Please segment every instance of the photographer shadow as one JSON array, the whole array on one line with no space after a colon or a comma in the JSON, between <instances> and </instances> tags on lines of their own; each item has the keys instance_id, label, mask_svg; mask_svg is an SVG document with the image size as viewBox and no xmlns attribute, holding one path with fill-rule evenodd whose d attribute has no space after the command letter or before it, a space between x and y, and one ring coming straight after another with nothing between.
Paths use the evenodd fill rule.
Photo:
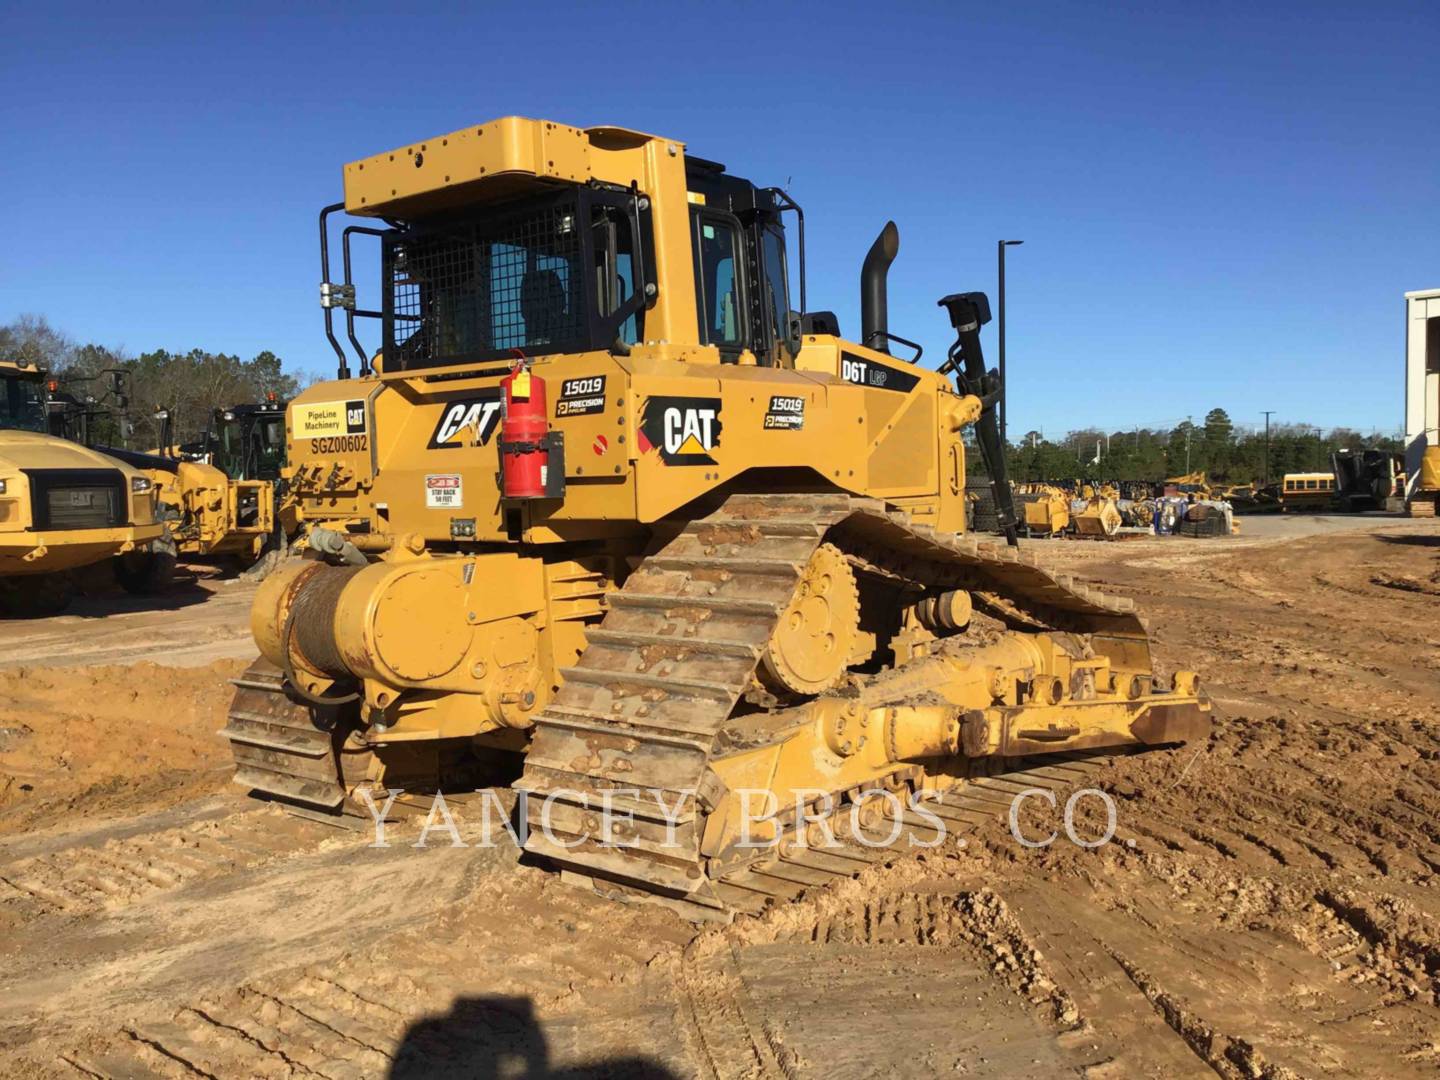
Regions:
<instances>
[{"instance_id":1,"label":"photographer shadow","mask_svg":"<svg viewBox=\"0 0 1440 1080\"><path fill-rule=\"evenodd\" d=\"M576 1067L553 1068L547 1041L536 1018L532 1002L525 997L459 997L448 1014L423 1018L411 1025L400 1042L388 1074L388 1080L430 1080L444 1076L472 1080L597 1080L602 1077L631 1078L638 1080L680 1080L672 1070L654 1060L640 1056L607 1059Z\"/></svg>"}]
</instances>

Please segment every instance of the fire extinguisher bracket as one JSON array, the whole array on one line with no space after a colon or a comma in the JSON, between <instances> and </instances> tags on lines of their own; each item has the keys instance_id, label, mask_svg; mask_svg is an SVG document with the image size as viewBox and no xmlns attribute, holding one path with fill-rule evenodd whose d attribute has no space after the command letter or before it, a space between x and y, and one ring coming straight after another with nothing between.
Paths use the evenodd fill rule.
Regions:
<instances>
[{"instance_id":1,"label":"fire extinguisher bracket","mask_svg":"<svg viewBox=\"0 0 1440 1080\"><path fill-rule=\"evenodd\" d=\"M546 499L563 499L566 485L564 442L563 432L551 430L545 438L549 451L545 485Z\"/></svg>"},{"instance_id":2,"label":"fire extinguisher bracket","mask_svg":"<svg viewBox=\"0 0 1440 1080\"><path fill-rule=\"evenodd\" d=\"M536 453L545 453L547 457L544 473L543 495L528 498L563 499L565 491L564 433L560 431L547 431L540 440L522 440L514 441L498 440L498 451L502 460L509 456ZM497 474L497 484L501 484L502 497L512 502L529 501L526 497L517 497L504 496L502 474Z\"/></svg>"},{"instance_id":3,"label":"fire extinguisher bracket","mask_svg":"<svg viewBox=\"0 0 1440 1080\"><path fill-rule=\"evenodd\" d=\"M502 500L510 502L563 498L565 483L562 436L548 427L546 381L521 363L501 381L502 407L499 436L496 441L499 457L498 486Z\"/></svg>"}]
</instances>

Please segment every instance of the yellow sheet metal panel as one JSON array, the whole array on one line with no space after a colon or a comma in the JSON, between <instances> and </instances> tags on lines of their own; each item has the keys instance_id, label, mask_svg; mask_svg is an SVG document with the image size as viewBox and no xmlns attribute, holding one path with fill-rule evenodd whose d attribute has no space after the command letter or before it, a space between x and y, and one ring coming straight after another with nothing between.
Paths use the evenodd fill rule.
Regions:
<instances>
[{"instance_id":1,"label":"yellow sheet metal panel","mask_svg":"<svg viewBox=\"0 0 1440 1080\"><path fill-rule=\"evenodd\" d=\"M1419 487L1425 490L1430 491L1440 490L1440 447L1431 447L1426 450L1423 456L1420 472Z\"/></svg>"},{"instance_id":2,"label":"yellow sheet metal panel","mask_svg":"<svg viewBox=\"0 0 1440 1080\"><path fill-rule=\"evenodd\" d=\"M343 167L346 211L362 215L410 216L454 202L457 193L480 183L508 177L583 183L590 179L589 143L583 130L558 123L512 116L442 135L352 162Z\"/></svg>"}]
</instances>

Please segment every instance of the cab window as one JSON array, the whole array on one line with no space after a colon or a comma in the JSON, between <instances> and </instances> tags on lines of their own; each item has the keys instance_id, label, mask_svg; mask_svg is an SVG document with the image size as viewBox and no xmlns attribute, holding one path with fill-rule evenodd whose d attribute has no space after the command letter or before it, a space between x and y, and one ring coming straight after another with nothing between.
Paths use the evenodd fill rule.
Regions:
<instances>
[{"instance_id":1,"label":"cab window","mask_svg":"<svg viewBox=\"0 0 1440 1080\"><path fill-rule=\"evenodd\" d=\"M44 432L47 426L46 408L41 382L33 379L6 378L0 381L0 428Z\"/></svg>"},{"instance_id":2,"label":"cab window","mask_svg":"<svg viewBox=\"0 0 1440 1080\"><path fill-rule=\"evenodd\" d=\"M632 220L620 208L611 206L596 206L595 211L593 248L596 266L597 311L603 316L615 313L635 295L637 260L634 242ZM643 332L643 307L640 312L625 319L618 328L617 336L623 344L634 345L640 340Z\"/></svg>"},{"instance_id":3,"label":"cab window","mask_svg":"<svg viewBox=\"0 0 1440 1080\"><path fill-rule=\"evenodd\" d=\"M712 213L700 213L694 218L698 309L702 343L715 345L723 349L739 350L745 346L744 313L739 275L739 230L732 218Z\"/></svg>"},{"instance_id":4,"label":"cab window","mask_svg":"<svg viewBox=\"0 0 1440 1080\"><path fill-rule=\"evenodd\" d=\"M776 361L787 351L785 347L789 340L789 315L790 309L784 235L778 228L768 227L762 234L762 250L766 283L766 310L770 339L773 344Z\"/></svg>"}]
</instances>

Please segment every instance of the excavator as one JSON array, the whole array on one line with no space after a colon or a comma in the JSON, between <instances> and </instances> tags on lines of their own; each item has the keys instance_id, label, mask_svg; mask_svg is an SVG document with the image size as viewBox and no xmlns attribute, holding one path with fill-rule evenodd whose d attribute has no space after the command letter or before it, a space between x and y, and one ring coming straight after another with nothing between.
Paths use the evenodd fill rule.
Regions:
<instances>
[{"instance_id":1,"label":"excavator","mask_svg":"<svg viewBox=\"0 0 1440 1080\"><path fill-rule=\"evenodd\" d=\"M226 729L241 785L314 814L368 813L394 792L452 791L478 753L523 754L516 787L527 855L610 897L663 902L697 919L729 919L853 873L900 827L964 821L1031 786L1051 784L1098 758L1206 739L1211 713L1194 671L1157 672L1145 627L1130 602L1046 571L1019 543L994 410L1000 386L981 349L990 306L983 292L954 292L937 301L956 338L938 366L921 366L922 347L889 330L886 274L900 247L897 226L887 222L862 261L860 334L846 339L835 314L807 306L803 209L780 187L760 187L667 137L508 116L346 164L343 199L321 211L321 301L338 377L310 386L288 406L287 449L310 556L278 568L258 588L250 621L260 657L237 681ZM978 540L965 532L965 430L970 427L993 482L1001 537ZM350 254L354 237L379 241L379 303L358 304ZM344 279L332 280L330 247L341 212ZM379 352L359 347L359 319L378 322ZM351 352L335 336L335 314L344 314Z\"/></svg>"}]
</instances>

